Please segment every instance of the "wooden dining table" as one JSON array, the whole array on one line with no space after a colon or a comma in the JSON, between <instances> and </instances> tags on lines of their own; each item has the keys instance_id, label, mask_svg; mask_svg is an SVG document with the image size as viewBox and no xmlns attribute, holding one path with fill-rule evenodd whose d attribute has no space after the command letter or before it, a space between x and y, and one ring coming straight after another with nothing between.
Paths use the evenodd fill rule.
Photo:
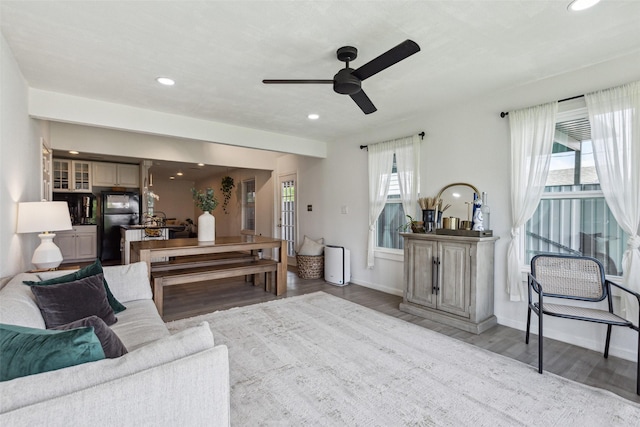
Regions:
<instances>
[{"instance_id":1,"label":"wooden dining table","mask_svg":"<svg viewBox=\"0 0 640 427\"><path fill-rule=\"evenodd\" d=\"M174 259L181 257L203 256L237 252L250 252L264 258L269 258L277 262L277 266L275 282L275 295L283 295L287 289L287 241L263 236L239 235L241 236L230 236L216 237L215 241L207 242L200 241L196 238L139 241L131 242L131 262L137 262L141 261L147 263L150 278L153 271L153 260L165 258Z\"/></svg>"}]
</instances>

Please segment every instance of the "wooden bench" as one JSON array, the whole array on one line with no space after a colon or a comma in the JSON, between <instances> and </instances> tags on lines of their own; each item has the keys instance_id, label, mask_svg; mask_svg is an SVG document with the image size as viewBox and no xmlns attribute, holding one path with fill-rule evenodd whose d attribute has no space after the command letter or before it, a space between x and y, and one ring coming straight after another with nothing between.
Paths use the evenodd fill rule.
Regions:
<instances>
[{"instance_id":1,"label":"wooden bench","mask_svg":"<svg viewBox=\"0 0 640 427\"><path fill-rule=\"evenodd\" d=\"M204 267L253 261L258 259L258 256L249 252L228 252L205 255L191 255L172 258L167 261L155 262L151 263L151 270L152 274L158 272L171 270Z\"/></svg>"},{"instance_id":2,"label":"wooden bench","mask_svg":"<svg viewBox=\"0 0 640 427\"><path fill-rule=\"evenodd\" d=\"M176 269L154 272L152 275L152 279L154 295L154 301L161 318L163 315L163 297L164 287L174 285L243 276L253 276L253 283L256 283L255 279L257 274L266 274L265 281L265 291L270 291L278 288L273 285L278 267L278 262L266 259L247 262L238 262L234 263L182 269Z\"/></svg>"}]
</instances>

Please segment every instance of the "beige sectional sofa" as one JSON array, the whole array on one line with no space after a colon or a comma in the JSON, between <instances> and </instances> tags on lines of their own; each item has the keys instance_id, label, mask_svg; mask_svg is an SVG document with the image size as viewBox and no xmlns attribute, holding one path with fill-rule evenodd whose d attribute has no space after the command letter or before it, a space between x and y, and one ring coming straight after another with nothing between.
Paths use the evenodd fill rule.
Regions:
<instances>
[{"instance_id":1,"label":"beige sectional sofa","mask_svg":"<svg viewBox=\"0 0 640 427\"><path fill-rule=\"evenodd\" d=\"M127 348L128 353L118 358L102 360L0 382L0 426L122 426L127 425L150 426L226 426L230 424L228 351L225 346L215 345L209 325L205 323L171 336L153 304L145 262L121 266L103 267L104 276L115 298L128 308L117 314L117 321L111 328ZM0 323L45 329L44 321L30 289L23 281L38 281L69 273L69 271L38 273L21 273L0 284Z\"/></svg>"}]
</instances>

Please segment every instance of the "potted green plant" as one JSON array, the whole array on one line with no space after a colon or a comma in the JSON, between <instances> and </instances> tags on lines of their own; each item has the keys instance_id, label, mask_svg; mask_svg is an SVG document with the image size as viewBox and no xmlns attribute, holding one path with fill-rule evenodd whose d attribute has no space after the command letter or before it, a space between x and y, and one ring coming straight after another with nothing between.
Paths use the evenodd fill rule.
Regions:
<instances>
[{"instance_id":1,"label":"potted green plant","mask_svg":"<svg viewBox=\"0 0 640 427\"><path fill-rule=\"evenodd\" d=\"M227 206L229 201L231 197L231 192L235 185L233 178L229 176L222 177L221 186L221 190L223 194L224 199L223 204L223 211L228 215Z\"/></svg>"},{"instance_id":2,"label":"potted green plant","mask_svg":"<svg viewBox=\"0 0 640 427\"><path fill-rule=\"evenodd\" d=\"M195 203L198 208L203 211L203 214L198 217L198 241L215 241L215 218L211 213L217 206L219 202L215 196L212 188L208 187L205 191L200 191L194 188L191 189L192 195Z\"/></svg>"}]
</instances>

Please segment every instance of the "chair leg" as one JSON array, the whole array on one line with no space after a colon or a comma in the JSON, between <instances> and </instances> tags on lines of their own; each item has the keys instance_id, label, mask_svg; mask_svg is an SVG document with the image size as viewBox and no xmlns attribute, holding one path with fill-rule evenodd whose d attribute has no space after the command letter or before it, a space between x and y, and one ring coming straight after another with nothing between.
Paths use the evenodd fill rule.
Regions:
<instances>
[{"instance_id":1,"label":"chair leg","mask_svg":"<svg viewBox=\"0 0 640 427\"><path fill-rule=\"evenodd\" d=\"M640 332L639 330L638 343L638 352L636 364L637 364L637 370L636 387L636 391L637 395L640 395Z\"/></svg>"},{"instance_id":2,"label":"chair leg","mask_svg":"<svg viewBox=\"0 0 640 427\"><path fill-rule=\"evenodd\" d=\"M542 310L538 313L539 323L539 335L538 333L539 339L538 347L539 357L539 364L538 369L540 374L542 374L543 370L543 315Z\"/></svg>"},{"instance_id":3,"label":"chair leg","mask_svg":"<svg viewBox=\"0 0 640 427\"><path fill-rule=\"evenodd\" d=\"M605 345L604 358L608 358L609 351L609 347L611 335L612 325L608 324L610 325L607 325L607 332Z\"/></svg>"},{"instance_id":4,"label":"chair leg","mask_svg":"<svg viewBox=\"0 0 640 427\"><path fill-rule=\"evenodd\" d=\"M531 312L531 308L529 305L528 309L527 320L527 326L526 330L525 343L528 344L529 342L530 330Z\"/></svg>"}]
</instances>

